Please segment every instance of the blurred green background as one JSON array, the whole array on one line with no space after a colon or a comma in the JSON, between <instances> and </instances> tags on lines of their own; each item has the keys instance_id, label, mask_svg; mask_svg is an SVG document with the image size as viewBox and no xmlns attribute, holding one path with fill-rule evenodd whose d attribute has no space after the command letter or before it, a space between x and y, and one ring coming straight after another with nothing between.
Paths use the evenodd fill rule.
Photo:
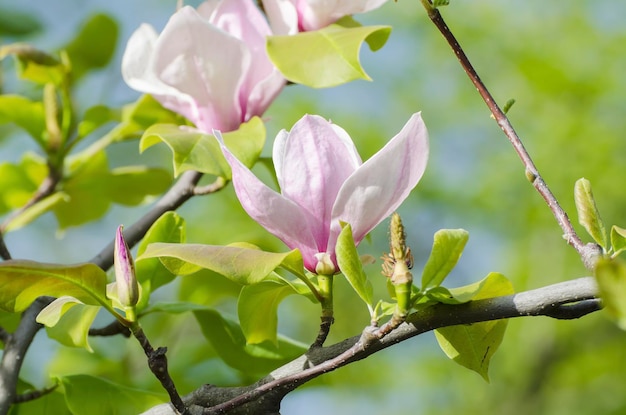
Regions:
<instances>
[{"instance_id":1,"label":"blurred green background","mask_svg":"<svg viewBox=\"0 0 626 415\"><path fill-rule=\"evenodd\" d=\"M424 178L401 209L418 274L429 253L433 233L440 228L466 228L471 236L462 260L444 284L451 287L479 280L492 270L508 276L518 291L588 275L573 249L567 246L548 208L524 177L523 167L448 47L417 1L399 0L357 19L364 24L391 24L394 29L387 45L375 54L363 47L362 63L375 82L360 81L329 90L317 90L290 85L265 115L268 131L267 156L276 132L290 126L306 112L333 119L350 133L365 160L401 129L412 113L421 110L431 136L431 158ZM619 181L626 167L626 3L576 0L561 2L501 0L497 2L452 0L441 12L500 105L513 97L517 102L508 114L543 176L574 222L573 185L580 176L590 180L605 223L626 226L626 195ZM489 385L480 376L448 361L428 333L320 378L289 395L283 404L283 414L440 414L457 413L626 414L626 336L600 312L575 321L528 318L511 320L501 348L492 360ZM160 31L175 6L175 0L89 0L19 1L0 0L0 26L27 21L38 22L39 30L24 35L2 32L2 44L19 40L52 50L69 41L82 21L95 12L107 12L119 22L121 31L117 58L110 67L83 80L77 95L82 111L93 104L122 105L139 96L123 84L118 64L127 39L141 22L150 22ZM95 354L58 347L40 333L27 358L25 379L45 386L49 374L92 373L126 384L158 390L135 343L122 339L94 339ZM63 263L89 260L110 240L118 223L132 224L146 209L115 208L102 220L58 234L53 217L44 216L29 227L7 235L6 241L15 257ZM146 331L156 345L168 345L173 376L183 394L204 383L228 385L253 381L217 360L191 317L184 316L148 318ZM217 195L192 200L179 211L188 221L189 242L222 243L244 240L269 250L282 251L285 247L245 216L230 187ZM234 287L220 277L188 277L157 292L159 299L177 297L212 305L227 313L235 314ZM303 298L288 298L280 308L279 327L283 333L309 344L313 340L318 322L318 309ZM345 282L337 283L337 316L329 342L358 334L368 319L367 311ZM139 157L136 141L110 148L110 158L115 164L144 163L169 167L168 151L157 147ZM8 126L0 126L0 161L16 161L22 152L36 148L23 135ZM385 222L360 247L360 253L378 257L386 250ZM14 79L12 61L2 61L3 92L28 92L28 86ZM379 297L386 297L384 281L375 265L368 269ZM17 10L24 17L5 19Z\"/></svg>"}]
</instances>

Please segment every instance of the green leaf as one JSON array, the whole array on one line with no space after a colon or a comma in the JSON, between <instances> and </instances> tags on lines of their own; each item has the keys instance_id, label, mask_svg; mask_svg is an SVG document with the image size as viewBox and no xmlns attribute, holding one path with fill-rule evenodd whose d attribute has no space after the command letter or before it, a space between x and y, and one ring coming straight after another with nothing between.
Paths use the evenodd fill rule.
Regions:
<instances>
[{"instance_id":1,"label":"green leaf","mask_svg":"<svg viewBox=\"0 0 626 415\"><path fill-rule=\"evenodd\" d=\"M107 212L112 202L127 205L137 205L147 200L148 196L160 194L168 188L171 182L171 176L165 170L140 166L136 167L122 167L109 171L107 159L104 152L99 152L92 156L88 163L81 160L75 160L76 167L72 166L69 178L63 181L62 189L66 196L62 202L54 206L53 211L62 229L72 226L76 226L99 218Z\"/></svg>"},{"instance_id":2,"label":"green leaf","mask_svg":"<svg viewBox=\"0 0 626 415\"><path fill-rule=\"evenodd\" d=\"M119 112L112 109L104 105L97 105L87 109L77 128L79 137L85 137L106 123L119 120Z\"/></svg>"},{"instance_id":3,"label":"green leaf","mask_svg":"<svg viewBox=\"0 0 626 415\"><path fill-rule=\"evenodd\" d=\"M52 83L56 85L61 84L67 75L67 70L61 62L56 58L27 44L20 43L5 45L0 47L0 60L11 55L16 58L18 65L18 72L20 77L40 84Z\"/></svg>"},{"instance_id":4,"label":"green leaf","mask_svg":"<svg viewBox=\"0 0 626 415\"><path fill-rule=\"evenodd\" d=\"M174 175L177 176L187 170L193 170L230 179L231 174L230 167L224 157L218 142L212 135L204 133L191 127L168 124L158 124L147 128L140 141L140 152L162 141L169 147L173 154L173 161ZM225 144L238 159L250 168L258 158L265 142L265 127L260 118L255 117L246 123L242 124L238 130L222 134Z\"/></svg>"},{"instance_id":5,"label":"green leaf","mask_svg":"<svg viewBox=\"0 0 626 415\"><path fill-rule=\"evenodd\" d=\"M19 215L13 217L6 227L6 231L13 231L21 228L29 224L58 205L64 202L67 202L67 195L63 192L57 192L40 200L19 213Z\"/></svg>"},{"instance_id":6,"label":"green leaf","mask_svg":"<svg viewBox=\"0 0 626 415\"><path fill-rule=\"evenodd\" d=\"M241 291L238 301L238 314L242 330L248 344L258 344L268 341L278 347L277 332L277 313L280 302L289 295L298 293L290 285L280 281L264 281L257 284L244 286Z\"/></svg>"},{"instance_id":7,"label":"green leaf","mask_svg":"<svg viewBox=\"0 0 626 415\"><path fill-rule=\"evenodd\" d=\"M245 337L240 326L234 322L222 317L217 311L208 309L200 311L193 311L204 335L225 363L234 368L251 375L264 374L292 360L306 351L307 347L303 344L281 336L278 339L278 346L274 346L271 342L255 345L247 344Z\"/></svg>"},{"instance_id":8,"label":"green leaf","mask_svg":"<svg viewBox=\"0 0 626 415\"><path fill-rule=\"evenodd\" d=\"M422 277L422 289L425 290L430 287L436 287L440 285L449 273L456 265L461 256L470 234L465 230L461 229L443 229L436 232L434 236L434 241L431 253L423 270Z\"/></svg>"},{"instance_id":9,"label":"green leaf","mask_svg":"<svg viewBox=\"0 0 626 415\"><path fill-rule=\"evenodd\" d=\"M604 225L602 221L594 199L590 183L587 179L581 178L575 183L575 202L577 210L579 222L585 229L588 233L604 250L608 250L607 235Z\"/></svg>"},{"instance_id":10,"label":"green leaf","mask_svg":"<svg viewBox=\"0 0 626 415\"><path fill-rule=\"evenodd\" d=\"M167 402L167 395L132 388L117 384L101 378L87 375L72 375L58 378L65 391L66 401L70 410L74 414L105 415L115 414L120 415L135 415L157 405Z\"/></svg>"},{"instance_id":11,"label":"green leaf","mask_svg":"<svg viewBox=\"0 0 626 415\"><path fill-rule=\"evenodd\" d=\"M626 263L620 259L608 259L602 258L597 261L595 272L595 277L597 281L599 292L603 302L604 307L611 317L616 320L617 324L622 330L626 330Z\"/></svg>"},{"instance_id":12,"label":"green leaf","mask_svg":"<svg viewBox=\"0 0 626 415\"><path fill-rule=\"evenodd\" d=\"M20 312L29 306L37 297L44 296L60 297L65 296L71 296L86 304L93 305L101 305L110 309L110 302L106 295L106 273L97 266L90 263L71 265L62 265L42 263L25 260L9 260L0 263L0 308L13 312Z\"/></svg>"},{"instance_id":13,"label":"green leaf","mask_svg":"<svg viewBox=\"0 0 626 415\"><path fill-rule=\"evenodd\" d=\"M619 254L626 249L626 229L613 225L611 231L611 245L615 255Z\"/></svg>"},{"instance_id":14,"label":"green leaf","mask_svg":"<svg viewBox=\"0 0 626 415\"><path fill-rule=\"evenodd\" d=\"M371 313L373 310L373 289L371 284L363 270L362 263L357 251L354 241L350 224L346 224L343 228L338 237L335 251L339 268L358 295L366 304Z\"/></svg>"},{"instance_id":15,"label":"green leaf","mask_svg":"<svg viewBox=\"0 0 626 415\"><path fill-rule=\"evenodd\" d=\"M315 88L332 87L358 79L372 80L362 68L359 57L359 50L364 40L369 39L370 49L375 50L383 46L392 30L389 26L347 27L337 24L333 24L316 31L303 32L295 35L268 37L267 48L271 60L288 80Z\"/></svg>"},{"instance_id":16,"label":"green leaf","mask_svg":"<svg viewBox=\"0 0 626 415\"><path fill-rule=\"evenodd\" d=\"M44 133L46 130L43 103L38 101L32 101L25 97L17 95L0 95L0 124L9 123L13 123L27 132L32 137L33 137L40 147L45 149L46 145L44 138Z\"/></svg>"},{"instance_id":17,"label":"green leaf","mask_svg":"<svg viewBox=\"0 0 626 415\"><path fill-rule=\"evenodd\" d=\"M147 258L160 258L164 265L173 273L179 275L187 275L195 272L202 268L208 269L218 273L242 285L254 284L262 281L278 267L282 267L289 270L294 269L302 269L302 259L299 251L295 250L285 253L272 253L246 247L234 246L220 246L196 244L153 243L147 246L145 251L136 261L141 261Z\"/></svg>"},{"instance_id":18,"label":"green leaf","mask_svg":"<svg viewBox=\"0 0 626 415\"><path fill-rule=\"evenodd\" d=\"M151 226L142 240L138 247L137 255L139 256L144 253L148 245L155 242L182 243L186 241L186 235L185 220L174 212L166 212ZM176 277L157 258L142 260L135 263L136 276L142 287L142 293L137 309L140 310L148 304L150 293L162 286L172 281Z\"/></svg>"},{"instance_id":19,"label":"green leaf","mask_svg":"<svg viewBox=\"0 0 626 415\"><path fill-rule=\"evenodd\" d=\"M449 358L461 365L480 374L485 381L489 382L488 371L490 360L502 341L507 324L506 320L490 321L470 325L446 327L435 330L435 335L440 346Z\"/></svg>"},{"instance_id":20,"label":"green leaf","mask_svg":"<svg viewBox=\"0 0 626 415\"><path fill-rule=\"evenodd\" d=\"M95 318L101 307L91 305L87 305L72 297L64 296L55 300L40 312L37 318L37 322L45 325L49 337L56 340L63 345L71 347L81 347L91 352L93 351L88 341L88 332Z\"/></svg>"},{"instance_id":21,"label":"green leaf","mask_svg":"<svg viewBox=\"0 0 626 415\"><path fill-rule=\"evenodd\" d=\"M165 108L150 95L141 95L136 102L127 105L122 108L120 124L116 129L120 139L137 138L148 128L156 124L183 124L184 118Z\"/></svg>"},{"instance_id":22,"label":"green leaf","mask_svg":"<svg viewBox=\"0 0 626 415\"><path fill-rule=\"evenodd\" d=\"M479 374L489 383L488 371L490 359L497 350L502 341L507 324L507 320L498 320L457 326L445 327L435 330L435 335L440 346L446 355L457 363ZM452 298L460 302L483 299L512 294L514 290L510 282L500 273L490 273L486 278L477 283L449 290Z\"/></svg>"},{"instance_id":23,"label":"green leaf","mask_svg":"<svg viewBox=\"0 0 626 415\"><path fill-rule=\"evenodd\" d=\"M72 70L72 77L75 81L91 70L105 67L110 61L114 53L117 42L119 30L116 21L107 15L103 14L93 14L83 25L74 39L64 48L68 54L71 62Z\"/></svg>"},{"instance_id":24,"label":"green leaf","mask_svg":"<svg viewBox=\"0 0 626 415\"><path fill-rule=\"evenodd\" d=\"M48 171L45 160L31 153L25 153L19 164L0 163L0 214L21 207L29 201L47 175Z\"/></svg>"},{"instance_id":25,"label":"green leaf","mask_svg":"<svg viewBox=\"0 0 626 415\"><path fill-rule=\"evenodd\" d=\"M32 34L41 30L42 26L41 22L37 20L33 13L25 10L23 11L13 9L13 7L5 7L0 8L0 37L8 36L12 37L17 36L22 36Z\"/></svg>"}]
</instances>

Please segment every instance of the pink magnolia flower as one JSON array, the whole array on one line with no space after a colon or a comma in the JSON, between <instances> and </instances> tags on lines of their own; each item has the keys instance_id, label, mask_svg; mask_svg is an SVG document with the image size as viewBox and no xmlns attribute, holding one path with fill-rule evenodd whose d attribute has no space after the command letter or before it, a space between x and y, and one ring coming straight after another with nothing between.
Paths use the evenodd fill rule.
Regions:
<instances>
[{"instance_id":1,"label":"pink magnolia flower","mask_svg":"<svg viewBox=\"0 0 626 415\"><path fill-rule=\"evenodd\" d=\"M297 248L301 251L305 267L315 273L318 263L327 269L329 258L336 272L335 246L341 229L340 221L351 224L354 239L357 244L377 225L402 203L423 175L428 159L428 135L420 114L413 115L400 132L385 145L379 152L363 163L349 135L342 128L318 116L306 115L296 123L290 132L282 130L276 138L273 150L273 159L281 193L276 192L263 183L222 144L222 149L232 169L232 179L235 191L243 207L251 217L293 249ZM219 139L219 133L214 132Z\"/></svg>"},{"instance_id":2,"label":"pink magnolia flower","mask_svg":"<svg viewBox=\"0 0 626 415\"><path fill-rule=\"evenodd\" d=\"M320 29L331 24L345 16L359 13L363 13L380 7L387 0L269 0L263 0L264 9L272 22L283 22L286 27L295 28L299 31L310 31ZM289 30L290 35L295 31Z\"/></svg>"},{"instance_id":3,"label":"pink magnolia flower","mask_svg":"<svg viewBox=\"0 0 626 415\"><path fill-rule=\"evenodd\" d=\"M139 27L129 39L122 61L122 73L125 81L133 89L153 95L163 106L186 117L202 131L210 132L214 129L229 131L237 129L241 123L263 113L285 85L285 80L268 58L265 47L267 37L271 32L268 22L252 0L207 0L196 9L189 6L183 7L172 16L160 36L147 23Z\"/></svg>"}]
</instances>

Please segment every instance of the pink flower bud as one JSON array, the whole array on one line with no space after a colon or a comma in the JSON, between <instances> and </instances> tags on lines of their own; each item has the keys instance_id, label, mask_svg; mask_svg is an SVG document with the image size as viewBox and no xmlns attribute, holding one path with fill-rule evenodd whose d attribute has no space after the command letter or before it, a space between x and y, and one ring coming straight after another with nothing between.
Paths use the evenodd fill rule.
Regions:
<instances>
[{"instance_id":1,"label":"pink flower bud","mask_svg":"<svg viewBox=\"0 0 626 415\"><path fill-rule=\"evenodd\" d=\"M127 244L126 243L123 234L123 226L120 225L117 229L116 234L114 248L114 266L118 298L120 304L126 307L132 307L137 304L139 297L139 288L135 273L134 262Z\"/></svg>"}]
</instances>

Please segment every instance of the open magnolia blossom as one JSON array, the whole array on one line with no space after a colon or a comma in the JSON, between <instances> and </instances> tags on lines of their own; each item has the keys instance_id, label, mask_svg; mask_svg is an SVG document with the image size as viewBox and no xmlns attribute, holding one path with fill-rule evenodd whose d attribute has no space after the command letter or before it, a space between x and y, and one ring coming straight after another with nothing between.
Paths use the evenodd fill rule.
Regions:
<instances>
[{"instance_id":1,"label":"open magnolia blossom","mask_svg":"<svg viewBox=\"0 0 626 415\"><path fill-rule=\"evenodd\" d=\"M402 203L423 175L428 160L428 135L420 114L416 112L399 133L386 144L379 152L363 163L350 137L345 130L319 116L306 115L296 123L290 132L282 130L276 138L273 150L273 160L281 193L275 191L264 184L221 143L223 152L232 169L232 180L237 195L243 207L251 217L291 248L297 248L301 251L305 267L312 272L330 274L338 272L335 249L342 222L350 224L357 244L377 225ZM213 133L221 141L219 132Z\"/></svg>"},{"instance_id":2,"label":"open magnolia blossom","mask_svg":"<svg viewBox=\"0 0 626 415\"><path fill-rule=\"evenodd\" d=\"M209 0L202 3L197 10L190 6L183 7L172 16L159 36L151 26L144 24L135 31L129 40L122 61L122 73L125 81L133 89L152 95L165 107L186 117L200 130L210 133L214 129L229 131L236 130L241 123L263 113L287 82L270 61L266 52L266 37L272 34L268 22L252 0Z\"/></svg>"},{"instance_id":3,"label":"open magnolia blossom","mask_svg":"<svg viewBox=\"0 0 626 415\"><path fill-rule=\"evenodd\" d=\"M345 16L359 13L363 13L378 8L388 0L348 0L344 1L336 0L263 0L264 9L272 22L279 21L286 22L288 27L297 29L295 31L310 31L320 29L331 24Z\"/></svg>"}]
</instances>

